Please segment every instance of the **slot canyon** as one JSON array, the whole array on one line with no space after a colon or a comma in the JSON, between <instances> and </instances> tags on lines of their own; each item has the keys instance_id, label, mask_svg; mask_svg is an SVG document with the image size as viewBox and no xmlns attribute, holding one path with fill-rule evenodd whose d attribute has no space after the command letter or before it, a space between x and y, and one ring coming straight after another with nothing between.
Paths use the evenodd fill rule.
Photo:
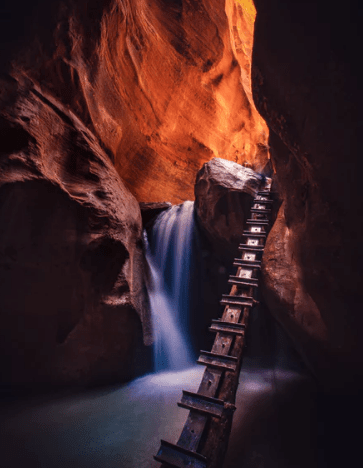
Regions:
<instances>
[{"instance_id":1,"label":"slot canyon","mask_svg":"<svg viewBox=\"0 0 363 468\"><path fill-rule=\"evenodd\" d=\"M160 466L137 458L138 447L130 435L131 458L117 451L117 430L98 450L89 442L87 453L53 461L55 439L65 441L79 420L110 418L131 419L142 413L133 395L154 403L156 413L176 403L179 391L162 394L160 388L171 388L161 374L144 375L153 372L152 346L155 340L149 286L151 252L146 256L145 229L150 241L156 243L154 227L168 213L184 211L195 217L201 241L196 239L188 268L196 299L191 309L192 347L210 349L209 323L221 315L220 297L226 290L228 276L255 189L240 181L248 175L250 181L272 177L273 224L263 253L260 280L262 311L251 324L249 362L263 362L262 355L288 353L289 365L303 375L296 391L275 398L286 413L297 411L302 423L291 426L292 437L282 444L273 418L257 429L246 415L231 432L232 455L227 453L227 468L331 467L336 462L352 463L357 452L363 383L363 341L359 334L363 326L362 261L362 207L360 137L363 70L358 59L363 43L363 7L350 0L340 5L326 1L244 0L36 0L2 4L0 11L2 53L0 57L0 396L0 447L8 453L0 466L42 468L74 467L141 468ZM243 465L232 460L238 454L239 434L252 427L275 447L251 450ZM176 422L177 428L163 421L164 438L182 430L183 418L174 410L166 416ZM177 378L189 389L201 379L200 370L182 374ZM53 418L52 439L36 438L46 417ZM147 439L154 429L151 419L143 431L129 424L135 439ZM101 392L106 409L92 415L93 392ZM258 420L274 411L267 397L255 413ZM71 403L51 403L59 391L71 396ZM26 413L27 404L45 405L42 413ZM126 404L111 410L113 390ZM33 440L21 425L35 424ZM265 343L259 325L272 332ZM151 380L160 393L151 401ZM35 448L21 451L28 436ZM157 448L149 439L147 451L155 455Z\"/></svg>"}]
</instances>

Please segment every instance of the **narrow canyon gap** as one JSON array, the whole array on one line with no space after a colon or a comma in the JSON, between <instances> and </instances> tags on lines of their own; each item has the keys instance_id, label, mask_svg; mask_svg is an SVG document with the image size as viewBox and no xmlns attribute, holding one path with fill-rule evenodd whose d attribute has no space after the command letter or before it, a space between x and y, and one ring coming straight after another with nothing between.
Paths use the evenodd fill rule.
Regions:
<instances>
[{"instance_id":1,"label":"narrow canyon gap","mask_svg":"<svg viewBox=\"0 0 363 468\"><path fill-rule=\"evenodd\" d=\"M360 139L362 101L360 55L362 47L362 8L349 0L340 10L326 0L301 2L255 0L257 13L251 62L254 9L251 1L227 0L178 1L92 0L41 1L2 5L0 13L2 52L0 59L0 309L1 313L0 366L2 389L30 392L72 385L85 386L131 381L140 359L153 338L144 274L143 226L139 202L169 201L175 204L193 198L193 186L197 170L214 157L221 157L262 171L267 164L270 150L281 207L268 241L262 267L262 282L265 303L291 339L315 379L329 413L332 402L339 401L337 421L325 430L338 447L340 431L333 431L341 417L342 427L352 426L345 415L358 415L363 378L362 311L362 211Z\"/></svg>"}]
</instances>

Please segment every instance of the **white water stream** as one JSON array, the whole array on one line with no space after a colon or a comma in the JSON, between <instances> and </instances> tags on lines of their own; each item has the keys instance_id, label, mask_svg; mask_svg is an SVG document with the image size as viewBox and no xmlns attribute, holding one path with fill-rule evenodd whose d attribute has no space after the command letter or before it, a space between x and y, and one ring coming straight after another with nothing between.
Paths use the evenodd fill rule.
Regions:
<instances>
[{"instance_id":1,"label":"white water stream","mask_svg":"<svg viewBox=\"0 0 363 468\"><path fill-rule=\"evenodd\" d=\"M154 343L154 368L156 372L167 369L172 370L179 370L189 367L193 364L192 355L187 337L188 329L189 301L189 281L191 246L194 221L193 217L194 203L188 201L180 205L174 206L160 215L154 225L147 244L146 256L150 270L150 277L147 285L153 321Z\"/></svg>"},{"instance_id":2,"label":"white water stream","mask_svg":"<svg viewBox=\"0 0 363 468\"><path fill-rule=\"evenodd\" d=\"M191 241L193 232L193 202L186 202L161 214L149 234L148 259L150 266L149 294L154 316L155 342L155 370L162 371L142 377L126 384L75 393L53 395L0 403L0 468L160 468L160 464L153 460L162 439L176 443L189 412L177 406L183 390L197 391L204 368L193 366L192 357L187 340ZM326 468L317 464L317 443L315 405L315 387L305 375L290 369L276 368L279 353L272 348L283 344L282 335L273 336L273 329L257 319L251 321L254 340L250 346L252 358L242 370L236 401L237 407L224 468ZM267 338L271 338L271 349L265 349ZM269 329L267 335L261 332Z\"/></svg>"}]
</instances>

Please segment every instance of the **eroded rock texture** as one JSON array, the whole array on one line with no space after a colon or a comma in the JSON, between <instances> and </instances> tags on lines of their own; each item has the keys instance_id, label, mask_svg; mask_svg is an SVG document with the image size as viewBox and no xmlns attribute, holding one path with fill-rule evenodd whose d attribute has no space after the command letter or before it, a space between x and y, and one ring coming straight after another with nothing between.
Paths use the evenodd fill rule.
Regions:
<instances>
[{"instance_id":1,"label":"eroded rock texture","mask_svg":"<svg viewBox=\"0 0 363 468\"><path fill-rule=\"evenodd\" d=\"M55 5L45 8L38 28L39 42L26 51L16 64L12 74L23 89L21 76L38 85L38 92L42 95L51 94L56 101L71 109L99 139L114 159L116 169L129 189L141 202L164 200L178 202L193 198L193 185L196 173L203 163L217 155L241 163L247 160L258 170L267 162L267 127L254 108L250 86L250 68L254 14L253 4L250 0L236 1L212 0L195 1L183 0L148 2L144 0L110 0L102 2L65 1L59 15Z\"/></svg>"},{"instance_id":2,"label":"eroded rock texture","mask_svg":"<svg viewBox=\"0 0 363 468\"><path fill-rule=\"evenodd\" d=\"M92 382L128 376L134 341L140 334L140 317L148 338L142 295L141 215L138 202L165 200L175 202L193 198L193 183L198 169L215 155L249 165L259 172L267 162L267 129L256 113L249 90L251 38L254 15L252 2L237 0L159 0L39 1L2 6L0 35L2 40L0 102L0 203L2 351L1 371L5 382ZM288 331L322 384L331 389L362 381L363 365L361 270L363 250L360 240L363 219L360 186L360 137L363 75L358 58L362 50L361 13L349 0L339 11L329 2L296 2L256 0L258 12L254 46L253 93L256 104L272 131L270 142L281 196L284 203L267 245L263 271L267 303Z\"/></svg>"},{"instance_id":3,"label":"eroded rock texture","mask_svg":"<svg viewBox=\"0 0 363 468\"><path fill-rule=\"evenodd\" d=\"M52 37L58 17L53 16L47 7L39 24L39 48L24 49L25 33L30 33L27 21L22 44L10 42L2 59L2 84L0 94L0 224L0 295L1 307L0 372L2 385L35 386L70 384L90 384L128 379L132 374L136 344L142 342L140 318L144 321L147 341L148 333L143 288L143 257L141 243L142 226L139 204L122 182L114 167L111 154L90 127L79 82L71 67L65 65L69 52L59 45L68 35L59 25L54 41ZM10 40L13 33L10 29L12 19L5 16ZM15 61L11 67L5 60L11 58ZM23 13L32 18L28 7Z\"/></svg>"},{"instance_id":4,"label":"eroded rock texture","mask_svg":"<svg viewBox=\"0 0 363 468\"><path fill-rule=\"evenodd\" d=\"M144 318L143 291L143 258L141 244L141 217L138 203L124 186L109 159L94 137L71 112L62 112L51 103L30 92L26 99L18 95L12 104L13 113L8 109L8 121L2 120L2 141L9 145L7 153L1 154L0 223L0 285L1 319L0 362L2 383L15 385L78 384L90 384L126 379L132 375L134 349L141 334L139 317Z\"/></svg>"},{"instance_id":5,"label":"eroded rock texture","mask_svg":"<svg viewBox=\"0 0 363 468\"><path fill-rule=\"evenodd\" d=\"M261 169L267 162L267 128L253 106L250 87L250 62L254 13L252 1L190 0L142 0L36 1L1 5L0 36L4 46L0 61L0 85L1 287L2 359L0 366L4 383L88 383L126 378L130 370L134 338L139 337L141 318L146 342L149 336L148 323L143 302L143 291L140 208L137 202L180 201L192 198L195 175L201 165L216 154Z\"/></svg>"},{"instance_id":6,"label":"eroded rock texture","mask_svg":"<svg viewBox=\"0 0 363 468\"><path fill-rule=\"evenodd\" d=\"M270 308L292 337L321 383L327 388L353 390L363 383L363 342L359 334L363 324L362 270L363 250L361 240L362 226L361 159L360 136L362 100L362 69L357 60L363 41L358 25L362 23L362 10L353 2L348 2L338 9L328 2L293 2L256 0L257 13L253 59L253 93L257 107L272 131L270 143L281 195L284 200L278 219L268 239L263 266L266 299Z\"/></svg>"}]
</instances>

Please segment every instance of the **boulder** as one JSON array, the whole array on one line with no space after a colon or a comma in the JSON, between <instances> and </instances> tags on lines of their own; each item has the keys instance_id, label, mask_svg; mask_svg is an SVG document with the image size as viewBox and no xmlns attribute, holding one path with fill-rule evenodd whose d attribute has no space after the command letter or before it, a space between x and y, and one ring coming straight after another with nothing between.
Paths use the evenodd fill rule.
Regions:
<instances>
[{"instance_id":1,"label":"boulder","mask_svg":"<svg viewBox=\"0 0 363 468\"><path fill-rule=\"evenodd\" d=\"M246 215L248 216L251 203L258 190L263 189L266 177L250 169L230 161L219 158L214 158L203 165L197 175L195 186L195 208L198 220L200 225L214 247L219 250L221 255L235 254L245 226Z\"/></svg>"}]
</instances>

